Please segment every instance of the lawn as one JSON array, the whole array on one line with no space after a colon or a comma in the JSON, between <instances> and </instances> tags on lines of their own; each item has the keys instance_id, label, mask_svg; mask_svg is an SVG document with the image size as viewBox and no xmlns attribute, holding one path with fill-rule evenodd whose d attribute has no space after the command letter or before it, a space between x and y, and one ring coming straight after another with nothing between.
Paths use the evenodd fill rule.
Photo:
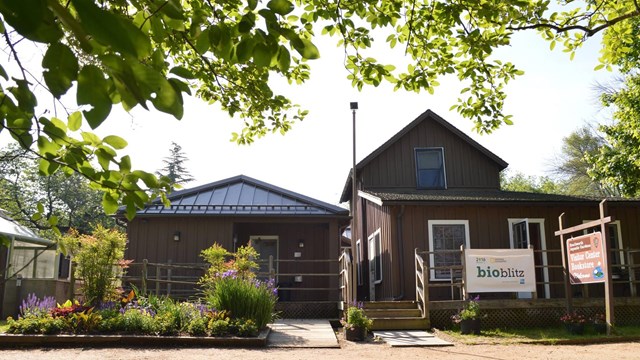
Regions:
<instances>
[{"instance_id":1,"label":"lawn","mask_svg":"<svg viewBox=\"0 0 640 360\"><path fill-rule=\"evenodd\" d=\"M554 328L503 329L491 329L483 330L480 335L461 335L459 331L451 330L445 330L437 332L458 343L471 344L498 344L521 343L545 343L543 344L594 342L636 340L640 339L640 326L621 326L615 328L613 334L609 336L595 333L592 329L587 329L583 335L574 335L570 334L563 328L558 327Z\"/></svg>"}]
</instances>

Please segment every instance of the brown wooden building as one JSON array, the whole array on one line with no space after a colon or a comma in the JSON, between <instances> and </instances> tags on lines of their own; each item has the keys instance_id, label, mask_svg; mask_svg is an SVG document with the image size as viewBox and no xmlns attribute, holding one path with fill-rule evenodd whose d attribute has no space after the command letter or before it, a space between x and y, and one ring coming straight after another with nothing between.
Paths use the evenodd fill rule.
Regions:
<instances>
[{"instance_id":1,"label":"brown wooden building","mask_svg":"<svg viewBox=\"0 0 640 360\"><path fill-rule=\"evenodd\" d=\"M543 251L536 254L538 298L564 297L562 272L552 270L553 266L561 266L560 247L559 238L553 235L559 228L558 217L565 212L564 226L568 227L599 218L599 199L582 197L501 191L499 174L508 164L433 112L428 110L356 165L356 179L357 197L354 206L354 229L351 244L357 271L358 300L415 300L415 273L414 250L429 251L429 262L434 269L429 270L429 283L452 283L458 275L450 270L437 268L460 264L460 255L437 252L459 249L462 244L467 248L521 248L530 246ZM640 201L610 199L607 213L616 219L608 225L609 248L615 249L640 248ZM621 251L611 251L614 278L624 276L624 258ZM443 287L429 291L430 300L446 300L460 297L449 288ZM341 202L353 202L350 176L342 193ZM616 286L615 290L620 296L630 294L629 286ZM589 287L574 287L575 296L581 296ZM592 296L603 290L601 285L590 290ZM523 293L514 296L532 296Z\"/></svg>"},{"instance_id":2,"label":"brown wooden building","mask_svg":"<svg viewBox=\"0 0 640 360\"><path fill-rule=\"evenodd\" d=\"M232 252L240 246L252 244L260 254L261 270L266 277L269 270L269 255L273 258L272 266L280 288L280 301L300 301L333 302L333 310L338 300L338 288L337 277L341 235L350 220L348 210L242 175L188 189L177 191L170 195L171 205L166 207L159 201L155 202L138 212L134 220L127 224L128 244L125 257L138 263L146 259L149 263L168 264L204 264L199 252L217 242ZM171 295L179 295L180 286L173 284ZM140 269L132 268L128 273L132 276L140 274ZM171 274L174 281L180 278L175 268ZM166 285L158 285L161 293L169 291ZM153 270L149 270L149 278L154 276Z\"/></svg>"}]
</instances>

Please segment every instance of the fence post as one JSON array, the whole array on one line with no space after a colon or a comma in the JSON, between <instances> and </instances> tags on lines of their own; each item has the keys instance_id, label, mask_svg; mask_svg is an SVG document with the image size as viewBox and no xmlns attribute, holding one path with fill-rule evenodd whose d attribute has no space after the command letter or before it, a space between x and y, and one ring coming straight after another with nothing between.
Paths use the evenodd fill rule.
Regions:
<instances>
[{"instance_id":1,"label":"fence post","mask_svg":"<svg viewBox=\"0 0 640 360\"><path fill-rule=\"evenodd\" d=\"M269 255L269 261L268 265L269 269L269 279L271 280L275 280L275 271L273 261L273 255Z\"/></svg>"},{"instance_id":2,"label":"fence post","mask_svg":"<svg viewBox=\"0 0 640 360\"><path fill-rule=\"evenodd\" d=\"M161 269L159 265L160 264L155 264L156 269L155 272L155 285L156 283L155 290L155 295L158 296L160 292L160 284L159 280L161 279L161 273L160 275Z\"/></svg>"},{"instance_id":3,"label":"fence post","mask_svg":"<svg viewBox=\"0 0 640 360\"><path fill-rule=\"evenodd\" d=\"M635 267L633 257L633 253L627 249L628 265L628 274L630 289L630 296L632 297L636 297L637 295L637 290L635 272Z\"/></svg>"},{"instance_id":4,"label":"fence post","mask_svg":"<svg viewBox=\"0 0 640 360\"><path fill-rule=\"evenodd\" d=\"M172 284L170 283L172 274L172 267L171 269L172 260L168 258L167 278L167 281L169 281L167 284L167 296L170 296Z\"/></svg>"},{"instance_id":5,"label":"fence post","mask_svg":"<svg viewBox=\"0 0 640 360\"><path fill-rule=\"evenodd\" d=\"M147 293L147 286L148 266L148 261L147 259L143 259L142 278L141 280L142 284L142 293L146 295Z\"/></svg>"}]
</instances>

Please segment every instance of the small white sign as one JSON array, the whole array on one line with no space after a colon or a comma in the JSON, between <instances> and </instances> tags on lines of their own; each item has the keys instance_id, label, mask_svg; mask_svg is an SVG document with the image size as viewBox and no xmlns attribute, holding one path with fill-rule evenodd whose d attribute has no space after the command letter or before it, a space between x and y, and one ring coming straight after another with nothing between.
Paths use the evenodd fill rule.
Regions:
<instances>
[{"instance_id":1,"label":"small white sign","mask_svg":"<svg viewBox=\"0 0 640 360\"><path fill-rule=\"evenodd\" d=\"M536 292L536 286L535 269L534 262L533 249L465 249L465 271L466 291L469 293L492 292Z\"/></svg>"}]
</instances>

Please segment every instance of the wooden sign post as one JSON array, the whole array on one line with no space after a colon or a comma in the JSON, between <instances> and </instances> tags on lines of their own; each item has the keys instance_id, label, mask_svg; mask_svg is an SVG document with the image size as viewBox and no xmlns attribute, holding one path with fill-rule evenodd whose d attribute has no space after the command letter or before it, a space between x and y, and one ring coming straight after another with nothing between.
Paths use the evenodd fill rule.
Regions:
<instances>
[{"instance_id":1,"label":"wooden sign post","mask_svg":"<svg viewBox=\"0 0 640 360\"><path fill-rule=\"evenodd\" d=\"M564 273L565 293L567 301L567 312L573 311L571 284L581 284L599 282L604 282L605 290L605 305L607 329L608 336L614 323L613 289L611 275L611 267L608 260L607 229L606 225L614 220L611 216L606 216L606 199L599 203L600 219L592 221L565 229L563 229L563 219L564 213L559 216L559 230L554 233L560 237L560 244ZM582 236L565 240L566 235L592 228L600 226L600 234Z\"/></svg>"}]
</instances>

